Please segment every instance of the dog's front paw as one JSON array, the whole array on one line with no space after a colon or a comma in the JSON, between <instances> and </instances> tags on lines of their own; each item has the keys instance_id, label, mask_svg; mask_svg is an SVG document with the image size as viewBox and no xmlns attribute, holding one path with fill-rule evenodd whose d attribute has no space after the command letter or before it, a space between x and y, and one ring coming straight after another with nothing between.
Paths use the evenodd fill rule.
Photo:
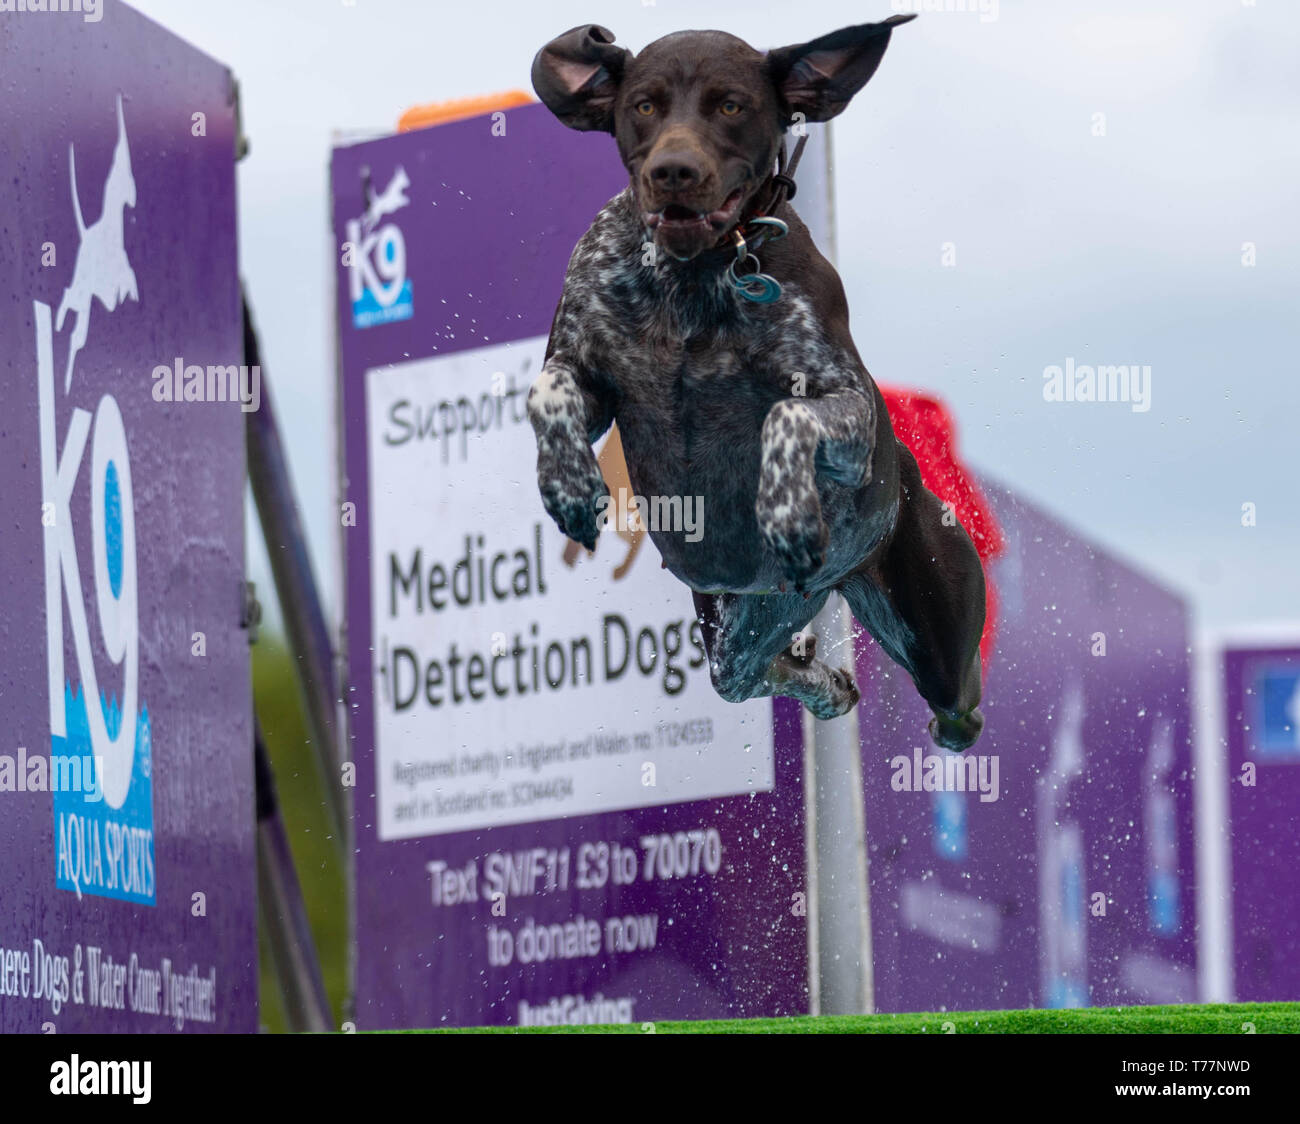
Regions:
<instances>
[{"instance_id":1,"label":"dog's front paw","mask_svg":"<svg viewBox=\"0 0 1300 1124\"><path fill-rule=\"evenodd\" d=\"M823 519L813 473L797 475L765 474L761 481L756 502L756 515L761 535L776 557L782 574L800 591L823 565L829 540L829 531Z\"/></svg>"},{"instance_id":2,"label":"dog's front paw","mask_svg":"<svg viewBox=\"0 0 1300 1124\"><path fill-rule=\"evenodd\" d=\"M588 446L563 452L539 453L538 472L539 488L545 508L562 532L569 538L593 551L609 498L609 492L596 460Z\"/></svg>"}]
</instances>

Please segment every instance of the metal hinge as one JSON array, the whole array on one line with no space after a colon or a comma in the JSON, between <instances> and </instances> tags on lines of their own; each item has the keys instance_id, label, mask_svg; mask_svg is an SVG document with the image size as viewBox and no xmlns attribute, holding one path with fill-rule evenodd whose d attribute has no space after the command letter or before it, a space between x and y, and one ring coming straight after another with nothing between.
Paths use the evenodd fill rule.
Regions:
<instances>
[{"instance_id":1,"label":"metal hinge","mask_svg":"<svg viewBox=\"0 0 1300 1124\"><path fill-rule=\"evenodd\" d=\"M251 581L244 581L243 602L241 616L240 627L248 631L248 641L250 646L256 643L260 623L262 619L262 609L255 590L255 583Z\"/></svg>"},{"instance_id":2,"label":"metal hinge","mask_svg":"<svg viewBox=\"0 0 1300 1124\"><path fill-rule=\"evenodd\" d=\"M234 106L235 126L235 157L236 163L246 157L250 149L250 143L244 132L242 118L242 103L239 83L232 73L230 77L231 91L231 102Z\"/></svg>"}]
</instances>

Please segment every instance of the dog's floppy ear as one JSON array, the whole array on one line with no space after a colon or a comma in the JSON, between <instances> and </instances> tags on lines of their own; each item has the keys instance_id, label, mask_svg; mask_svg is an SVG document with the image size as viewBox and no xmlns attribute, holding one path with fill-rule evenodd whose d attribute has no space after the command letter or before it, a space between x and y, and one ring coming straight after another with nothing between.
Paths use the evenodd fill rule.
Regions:
<instances>
[{"instance_id":1,"label":"dog's floppy ear","mask_svg":"<svg viewBox=\"0 0 1300 1124\"><path fill-rule=\"evenodd\" d=\"M882 60L893 28L915 18L915 13L893 16L881 22L848 27L805 43L771 51L768 57L769 70L778 93L790 113L802 113L808 121L825 121L839 114L872 76Z\"/></svg>"},{"instance_id":2,"label":"dog's floppy ear","mask_svg":"<svg viewBox=\"0 0 1300 1124\"><path fill-rule=\"evenodd\" d=\"M566 125L577 130L599 130L613 132L613 110L618 88L627 62L632 58L631 52L614 45L615 34L598 25L583 25L561 35L542 48L534 58L531 74L533 86L542 102Z\"/></svg>"}]
</instances>

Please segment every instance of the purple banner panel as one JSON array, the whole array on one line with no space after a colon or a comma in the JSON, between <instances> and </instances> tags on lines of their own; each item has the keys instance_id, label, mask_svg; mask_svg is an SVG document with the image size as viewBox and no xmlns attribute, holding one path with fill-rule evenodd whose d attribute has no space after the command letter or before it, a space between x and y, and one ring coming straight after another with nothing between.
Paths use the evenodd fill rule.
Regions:
<instances>
[{"instance_id":1,"label":"purple banner panel","mask_svg":"<svg viewBox=\"0 0 1300 1124\"><path fill-rule=\"evenodd\" d=\"M351 744L356 767L356 1013L360 1027L613 1022L806 1012L808 1006L801 725L798 707L785 701L727 705L712 690L690 593L662 570L644 532L617 515L591 556L563 539L543 510L536 486L536 451L523 400L539 369L569 254L600 208L627 183L610 138L568 131L537 104L335 150L332 168L341 356L342 516ZM615 433L599 447L600 463L621 513L630 486Z\"/></svg>"},{"instance_id":2,"label":"purple banner panel","mask_svg":"<svg viewBox=\"0 0 1300 1124\"><path fill-rule=\"evenodd\" d=\"M924 730L930 714L909 681L868 639L859 645L858 665L864 696L860 716L865 784L876 1004L883 1011L981 1009L1184 1002L1196 999L1191 763L1186 606L1180 599L1108 555L1002 486L984 485L1007 542L991 567L1000 605L995 653L986 676L983 708L987 721L982 739L962 756L934 748Z\"/></svg>"},{"instance_id":3,"label":"purple banner panel","mask_svg":"<svg viewBox=\"0 0 1300 1124\"><path fill-rule=\"evenodd\" d=\"M1291 828L1300 804L1300 645L1231 646L1223 656L1228 793L1228 832L1230 839L1235 998L1240 1002L1300 1000L1300 840Z\"/></svg>"},{"instance_id":4,"label":"purple banner panel","mask_svg":"<svg viewBox=\"0 0 1300 1124\"><path fill-rule=\"evenodd\" d=\"M236 258L233 89L229 71L122 4L106 0L93 22L77 11L6 14L0 48L8 108L0 148L4 220L0 233L0 482L0 706L6 726L0 750L0 820L6 853L0 871L0 1029L7 1031L252 1031L258 1025L251 700L247 633L242 628L244 465L242 400L252 407L257 381L240 369L242 341Z\"/></svg>"}]
</instances>

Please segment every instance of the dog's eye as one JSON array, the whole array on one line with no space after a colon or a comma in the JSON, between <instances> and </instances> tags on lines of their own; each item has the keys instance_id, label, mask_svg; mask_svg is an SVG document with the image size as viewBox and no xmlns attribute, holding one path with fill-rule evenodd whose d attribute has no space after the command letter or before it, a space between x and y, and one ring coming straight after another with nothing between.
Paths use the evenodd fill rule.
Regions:
<instances>
[{"instance_id":1,"label":"dog's eye","mask_svg":"<svg viewBox=\"0 0 1300 1124\"><path fill-rule=\"evenodd\" d=\"M721 103L720 110L724 115L733 116L737 114L741 111L741 107L736 101L728 100Z\"/></svg>"},{"instance_id":2,"label":"dog's eye","mask_svg":"<svg viewBox=\"0 0 1300 1124\"><path fill-rule=\"evenodd\" d=\"M648 100L644 100L636 104L635 108L638 113L643 116L651 116L655 111L654 103Z\"/></svg>"}]
</instances>

